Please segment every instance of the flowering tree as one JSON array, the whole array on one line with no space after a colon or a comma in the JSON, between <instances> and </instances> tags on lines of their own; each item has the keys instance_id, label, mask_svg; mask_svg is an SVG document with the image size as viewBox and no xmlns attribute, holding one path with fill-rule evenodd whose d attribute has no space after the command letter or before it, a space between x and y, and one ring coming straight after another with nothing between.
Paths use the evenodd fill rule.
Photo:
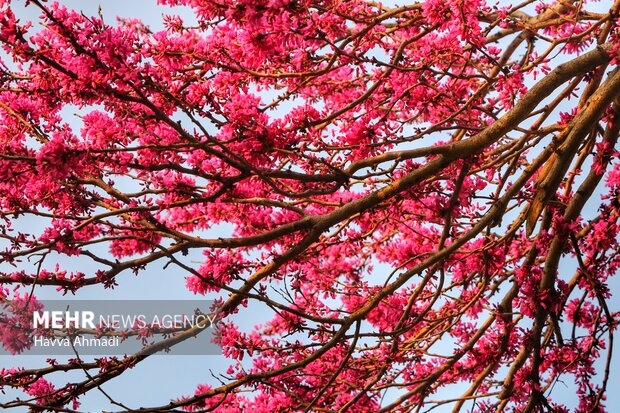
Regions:
<instances>
[{"instance_id":1,"label":"flowering tree","mask_svg":"<svg viewBox=\"0 0 620 413\"><path fill-rule=\"evenodd\" d=\"M365 0L159 0L171 6L191 6L197 19L189 25L176 15L164 16L165 30L155 32L135 18L110 21L37 0L28 3L40 9L43 29L15 18L10 0L0 1L0 41L4 49L0 81L1 298L35 303L34 286L57 286L61 293L76 293L98 284L111 288L129 274L143 274L147 264L160 262L177 268L170 277L196 294L216 297L220 318L218 341L231 366L219 379L163 406L145 406L148 411L285 412L331 411L348 412L424 411L439 405L457 411L494 412L603 412L614 332L620 316L607 306L612 293L605 283L619 267L618 232L620 213L620 168L616 148L620 125L619 2L527 1L514 7L481 0L430 0L393 7ZM3 368L0 386L22 389L29 396L2 403L3 408L30 406L33 410L73 411L80 397L139 364L147 356L136 354L120 359L73 360L32 369ZM237 323L259 303L273 311L271 321L246 332ZM0 331L2 344L17 354L29 345L12 323ZM553 386L560 380L575 384L579 405L564 406ZM87 273L62 268L68 261L89 260L99 270ZM86 370L89 378L79 383L63 383L61 371ZM201 264L187 258L193 250L202 253Z\"/></svg>"}]
</instances>

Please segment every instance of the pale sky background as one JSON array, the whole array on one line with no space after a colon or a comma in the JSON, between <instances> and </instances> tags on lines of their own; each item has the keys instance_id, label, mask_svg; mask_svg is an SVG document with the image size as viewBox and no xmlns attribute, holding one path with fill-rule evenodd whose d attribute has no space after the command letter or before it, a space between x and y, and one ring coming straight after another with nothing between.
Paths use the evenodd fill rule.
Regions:
<instances>
[{"instance_id":1,"label":"pale sky background","mask_svg":"<svg viewBox=\"0 0 620 413\"><path fill-rule=\"evenodd\" d=\"M117 378L103 385L104 390L117 400L132 408L160 405L184 395L192 395L197 385L205 383L217 384L210 373L224 373L230 362L222 356L153 356ZM80 291L76 298L85 299L197 299L185 287L184 275L174 268L163 271L163 261L147 267L138 277L124 273L118 279L119 286L115 289L103 291L101 287L89 288ZM190 10L157 6L154 0L108 0L102 1L80 0L65 0L61 2L72 8L79 8L92 15L96 14L100 3L104 17L108 23L113 23L116 16L139 18L154 30L162 29L161 14L180 14L187 23L193 21ZM104 410L118 410L117 406L111 406L103 395L95 390L80 398L82 405L80 411L97 412ZM614 389L620 389L620 376L612 374L620 365L617 355L613 364L606 405L610 413L620 409L620 395ZM0 367L42 367L43 356L0 356ZM565 396L568 407L575 407L576 398L574 392L563 390L562 383L558 383L554 392L556 401ZM15 6L16 11L23 20L37 21L39 13L35 7L21 8ZM251 320L247 320L247 327L267 320L268 312L253 308ZM68 265L87 273L94 268L87 264L65 259ZM38 288L36 292L39 298L59 298L55 291ZM85 373L73 372L73 380L65 373L56 376L59 381L82 380ZM200 252L194 252L184 262L201 260ZM609 284L617 295L620 291L618 279ZM0 395L3 400L12 400L17 393L7 392L6 396ZM610 1L603 1L597 4L602 9L607 9ZM618 298L612 304L611 311L619 311ZM20 225L36 227L36 222L21 222ZM439 408L433 411L441 412L446 410ZM63 357L54 357L61 361Z\"/></svg>"}]
</instances>

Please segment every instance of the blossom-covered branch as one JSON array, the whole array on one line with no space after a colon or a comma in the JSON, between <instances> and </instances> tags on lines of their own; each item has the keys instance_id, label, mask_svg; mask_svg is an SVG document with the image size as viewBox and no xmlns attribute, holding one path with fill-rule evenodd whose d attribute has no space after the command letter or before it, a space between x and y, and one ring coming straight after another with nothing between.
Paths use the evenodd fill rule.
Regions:
<instances>
[{"instance_id":1,"label":"blossom-covered branch","mask_svg":"<svg viewBox=\"0 0 620 413\"><path fill-rule=\"evenodd\" d=\"M132 273L146 279L154 264L167 267L171 283L185 283L191 292L216 299L221 318L217 339L232 366L213 381L165 405L143 405L148 411L254 411L417 412L448 405L453 411L500 412L603 412L617 314L610 310L607 280L617 272L620 182L617 143L620 126L618 1L592 4L583 1L531 2L508 6L476 0L430 0L395 6L360 0L160 0L174 8L158 32L138 20L88 16L54 2L31 0L27 7L39 9L42 26L17 20L12 2L0 1L0 211L1 299L37 304L31 293L42 286L56 286L59 292L76 294L97 284L111 289ZM3 408L27 406L34 410L77 411L80 398L149 357L140 352L121 359L73 360L32 369L2 369L0 386L21 389L32 397L0 403ZM0 328L0 341L15 354L30 346L13 322ZM565 376L574 379L579 405L564 405L553 389ZM246 332L238 323L255 306L270 309L271 319ZM57 381L59 371L87 371L87 378L77 384ZM173 12L175 6L190 6L196 19L188 24ZM94 271L77 271L65 266L69 261ZM594 369L599 357L607 362L604 371ZM109 398L120 411L132 409Z\"/></svg>"}]
</instances>

